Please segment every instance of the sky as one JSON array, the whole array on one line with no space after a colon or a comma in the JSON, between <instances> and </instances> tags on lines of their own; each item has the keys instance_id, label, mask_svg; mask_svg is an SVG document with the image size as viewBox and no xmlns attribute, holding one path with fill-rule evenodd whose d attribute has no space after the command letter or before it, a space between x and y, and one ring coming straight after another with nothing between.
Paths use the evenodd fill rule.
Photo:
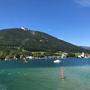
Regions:
<instances>
[{"instance_id":1,"label":"sky","mask_svg":"<svg viewBox=\"0 0 90 90\"><path fill-rule=\"evenodd\" d=\"M90 11L90 0L0 0L0 29L5 28L20 27L22 26L27 27L31 29L40 31L45 32L54 36L58 38L74 44L76 45L83 46L90 46Z\"/></svg>"}]
</instances>

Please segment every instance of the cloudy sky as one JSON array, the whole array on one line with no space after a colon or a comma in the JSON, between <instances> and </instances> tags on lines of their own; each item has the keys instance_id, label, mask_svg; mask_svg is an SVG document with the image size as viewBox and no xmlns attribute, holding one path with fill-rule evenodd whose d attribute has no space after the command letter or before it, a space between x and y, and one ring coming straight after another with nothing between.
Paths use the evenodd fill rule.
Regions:
<instances>
[{"instance_id":1,"label":"cloudy sky","mask_svg":"<svg viewBox=\"0 0 90 90\"><path fill-rule=\"evenodd\" d=\"M77 45L88 46L90 46L90 11L90 0L0 0L0 28L17 27L25 26L30 28L33 29L45 32L55 36L58 38L59 38Z\"/></svg>"}]
</instances>

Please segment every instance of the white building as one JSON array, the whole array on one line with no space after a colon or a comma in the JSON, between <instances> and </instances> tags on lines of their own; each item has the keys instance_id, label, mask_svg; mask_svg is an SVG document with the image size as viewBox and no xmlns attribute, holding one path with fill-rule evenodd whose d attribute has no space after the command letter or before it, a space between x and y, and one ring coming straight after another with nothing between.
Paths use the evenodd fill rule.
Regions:
<instances>
[{"instance_id":1,"label":"white building","mask_svg":"<svg viewBox=\"0 0 90 90\"><path fill-rule=\"evenodd\" d=\"M82 54L77 57L81 58L85 58L85 53L83 51Z\"/></svg>"}]
</instances>

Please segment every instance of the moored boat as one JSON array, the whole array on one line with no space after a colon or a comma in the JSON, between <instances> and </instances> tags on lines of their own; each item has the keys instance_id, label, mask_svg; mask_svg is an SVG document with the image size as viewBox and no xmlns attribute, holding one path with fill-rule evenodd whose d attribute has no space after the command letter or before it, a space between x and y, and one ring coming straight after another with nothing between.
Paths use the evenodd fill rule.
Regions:
<instances>
[{"instance_id":1,"label":"moored boat","mask_svg":"<svg viewBox=\"0 0 90 90\"><path fill-rule=\"evenodd\" d=\"M60 63L62 61L60 60L56 59L58 60L54 60L54 63Z\"/></svg>"}]
</instances>

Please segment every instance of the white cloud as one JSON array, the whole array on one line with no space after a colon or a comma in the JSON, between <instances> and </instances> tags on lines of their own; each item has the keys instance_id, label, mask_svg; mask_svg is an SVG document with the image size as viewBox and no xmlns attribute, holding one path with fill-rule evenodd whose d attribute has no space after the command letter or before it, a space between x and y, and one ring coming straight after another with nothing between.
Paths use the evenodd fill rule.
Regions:
<instances>
[{"instance_id":1,"label":"white cloud","mask_svg":"<svg viewBox=\"0 0 90 90\"><path fill-rule=\"evenodd\" d=\"M74 0L76 3L84 7L90 7L90 0Z\"/></svg>"}]
</instances>

